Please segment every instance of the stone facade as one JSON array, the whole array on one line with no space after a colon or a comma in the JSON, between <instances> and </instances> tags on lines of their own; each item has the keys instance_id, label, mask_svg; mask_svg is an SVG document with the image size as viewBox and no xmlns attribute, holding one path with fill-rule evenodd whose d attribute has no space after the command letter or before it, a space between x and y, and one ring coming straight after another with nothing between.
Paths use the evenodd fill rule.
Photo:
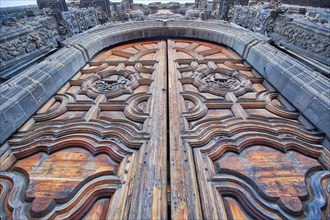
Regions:
<instances>
[{"instance_id":1,"label":"stone facade","mask_svg":"<svg viewBox=\"0 0 330 220\"><path fill-rule=\"evenodd\" d=\"M249 1L250 0L219 0L216 2L220 5L218 6L219 10L218 17L220 19L226 20L230 20L232 16L232 10L235 5L245 6L248 5Z\"/></svg>"}]
</instances>

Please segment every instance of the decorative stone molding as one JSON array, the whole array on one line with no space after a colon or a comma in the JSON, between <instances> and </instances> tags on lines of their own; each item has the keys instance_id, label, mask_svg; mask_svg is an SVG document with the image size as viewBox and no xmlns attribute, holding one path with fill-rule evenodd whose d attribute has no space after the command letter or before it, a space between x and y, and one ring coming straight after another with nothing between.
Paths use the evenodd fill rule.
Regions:
<instances>
[{"instance_id":1,"label":"decorative stone molding","mask_svg":"<svg viewBox=\"0 0 330 220\"><path fill-rule=\"evenodd\" d=\"M326 0L282 0L282 3L285 4L297 5L304 6L320 7L323 8L330 8L330 2Z\"/></svg>"},{"instance_id":2,"label":"decorative stone molding","mask_svg":"<svg viewBox=\"0 0 330 220\"><path fill-rule=\"evenodd\" d=\"M38 59L43 57L60 46L57 43L69 37L82 32L99 24L97 16L97 12L95 8L85 8L68 11L50 11L46 9L43 11L33 8L27 8L21 13L21 17L18 18L19 14L15 11L14 15L12 10L4 10L5 13L1 19L0 30L1 30L0 43L0 80L8 79L18 72L20 68L23 68ZM33 10L38 11L29 17L28 15Z\"/></svg>"},{"instance_id":3,"label":"decorative stone molding","mask_svg":"<svg viewBox=\"0 0 330 220\"><path fill-rule=\"evenodd\" d=\"M274 23L272 31L269 35L278 45L282 45L288 48L296 51L301 52L323 63L328 65L330 61L330 44L329 40L330 36L330 32L328 28L312 24L307 25L304 21L293 19L295 18L289 18L284 15L278 15L278 16Z\"/></svg>"},{"instance_id":4,"label":"decorative stone molding","mask_svg":"<svg viewBox=\"0 0 330 220\"><path fill-rule=\"evenodd\" d=\"M226 20L229 20L231 17L231 10L235 5L239 5L244 6L248 5L249 1L247 0L216 0L218 1L214 1L218 4L218 7L217 7L219 11L218 13L218 17L215 18Z\"/></svg>"},{"instance_id":5,"label":"decorative stone molding","mask_svg":"<svg viewBox=\"0 0 330 220\"><path fill-rule=\"evenodd\" d=\"M266 5L247 6L249 7L235 6L235 10L233 22L250 30L264 34L269 37L279 46L283 46L287 49L311 58L328 66L330 62L330 44L329 40L330 36L330 32L327 26L328 23L322 19L321 20L298 14L300 13L299 8L278 7L270 4L264 4ZM326 10L320 10L319 13L327 13ZM302 10L301 13L306 13L306 10Z\"/></svg>"},{"instance_id":6,"label":"decorative stone molding","mask_svg":"<svg viewBox=\"0 0 330 220\"><path fill-rule=\"evenodd\" d=\"M5 30L7 31L0 36L0 71L1 71L15 64L24 62L28 60L39 56L42 54L46 54L52 50L57 47L57 44L55 36L58 35L57 29L48 27L54 27L54 20L50 17L46 17L48 18L44 18L39 22L35 22L25 26L21 27L18 23Z\"/></svg>"}]
</instances>

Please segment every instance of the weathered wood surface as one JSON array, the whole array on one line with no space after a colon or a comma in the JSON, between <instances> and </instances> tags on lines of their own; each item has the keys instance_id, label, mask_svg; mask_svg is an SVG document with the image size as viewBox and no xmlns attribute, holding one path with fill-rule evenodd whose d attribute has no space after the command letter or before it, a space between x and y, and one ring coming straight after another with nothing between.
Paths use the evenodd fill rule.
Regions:
<instances>
[{"instance_id":1,"label":"weathered wood surface","mask_svg":"<svg viewBox=\"0 0 330 220\"><path fill-rule=\"evenodd\" d=\"M191 148L183 142L180 136L183 130L183 122L181 114L183 106L180 105L181 101L181 94L182 89L179 81L178 80L178 73L176 70L174 60L176 59L175 55L175 51L173 48L174 41L170 40L168 41L169 67L169 115L170 159L170 167L171 181L170 185L171 193L171 215L173 219L202 219L202 214L199 196L196 176L191 174L194 174L194 166Z\"/></svg>"},{"instance_id":2,"label":"weathered wood surface","mask_svg":"<svg viewBox=\"0 0 330 220\"><path fill-rule=\"evenodd\" d=\"M229 49L209 43L189 40L167 40L127 44L102 52L81 70L0 148L0 218L11 219L41 218L48 219L203 219L291 219L295 218L326 219L329 214L330 154L321 144L324 136L313 129L307 123L302 124L300 114L241 58Z\"/></svg>"},{"instance_id":3,"label":"weathered wood surface","mask_svg":"<svg viewBox=\"0 0 330 220\"><path fill-rule=\"evenodd\" d=\"M169 97L170 115L170 140L171 202L172 218L181 219L203 218L208 219L276 219L297 218L326 219L329 212L329 193L324 187L329 181L329 152L322 147L323 135L301 124L298 119L299 115L261 76L231 50L209 43L186 40L169 40L169 74L170 84Z\"/></svg>"},{"instance_id":4,"label":"weathered wood surface","mask_svg":"<svg viewBox=\"0 0 330 220\"><path fill-rule=\"evenodd\" d=\"M64 219L68 218L105 219L135 219L150 218L163 219L167 218L167 201L166 197L167 175L167 150L166 135L167 129L166 68L166 41L152 41L124 45L102 52L80 71L23 126L1 149L8 149L1 157L0 217L17 219L36 218L51 218Z\"/></svg>"}]
</instances>

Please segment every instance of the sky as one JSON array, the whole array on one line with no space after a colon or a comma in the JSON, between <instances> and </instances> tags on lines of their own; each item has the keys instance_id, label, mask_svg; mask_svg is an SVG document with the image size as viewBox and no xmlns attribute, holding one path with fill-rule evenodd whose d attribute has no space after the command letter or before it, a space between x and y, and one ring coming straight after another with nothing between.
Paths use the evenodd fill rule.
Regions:
<instances>
[{"instance_id":1,"label":"sky","mask_svg":"<svg viewBox=\"0 0 330 220\"><path fill-rule=\"evenodd\" d=\"M0 6L1 8L5 7L18 6L28 5L32 5L36 4L36 0L0 0ZM164 2L162 3L173 2L185 3L188 2L194 2L194 0L134 0L134 3L143 3L148 4L152 2ZM112 2L119 2L122 0L109 0Z\"/></svg>"}]
</instances>

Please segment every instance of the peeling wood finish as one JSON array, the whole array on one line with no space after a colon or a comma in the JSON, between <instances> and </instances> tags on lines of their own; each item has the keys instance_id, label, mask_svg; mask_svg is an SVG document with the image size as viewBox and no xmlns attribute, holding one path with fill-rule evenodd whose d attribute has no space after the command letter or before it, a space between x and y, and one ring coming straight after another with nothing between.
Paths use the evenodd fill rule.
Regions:
<instances>
[{"instance_id":1,"label":"peeling wood finish","mask_svg":"<svg viewBox=\"0 0 330 220\"><path fill-rule=\"evenodd\" d=\"M301 115L250 66L230 49L206 42L187 40L155 40L124 45L102 52L84 67L66 84L0 148L0 218L7 219L194 219L326 219L329 214L329 203L330 171L329 152L321 145L324 135L303 125L300 121Z\"/></svg>"}]
</instances>

